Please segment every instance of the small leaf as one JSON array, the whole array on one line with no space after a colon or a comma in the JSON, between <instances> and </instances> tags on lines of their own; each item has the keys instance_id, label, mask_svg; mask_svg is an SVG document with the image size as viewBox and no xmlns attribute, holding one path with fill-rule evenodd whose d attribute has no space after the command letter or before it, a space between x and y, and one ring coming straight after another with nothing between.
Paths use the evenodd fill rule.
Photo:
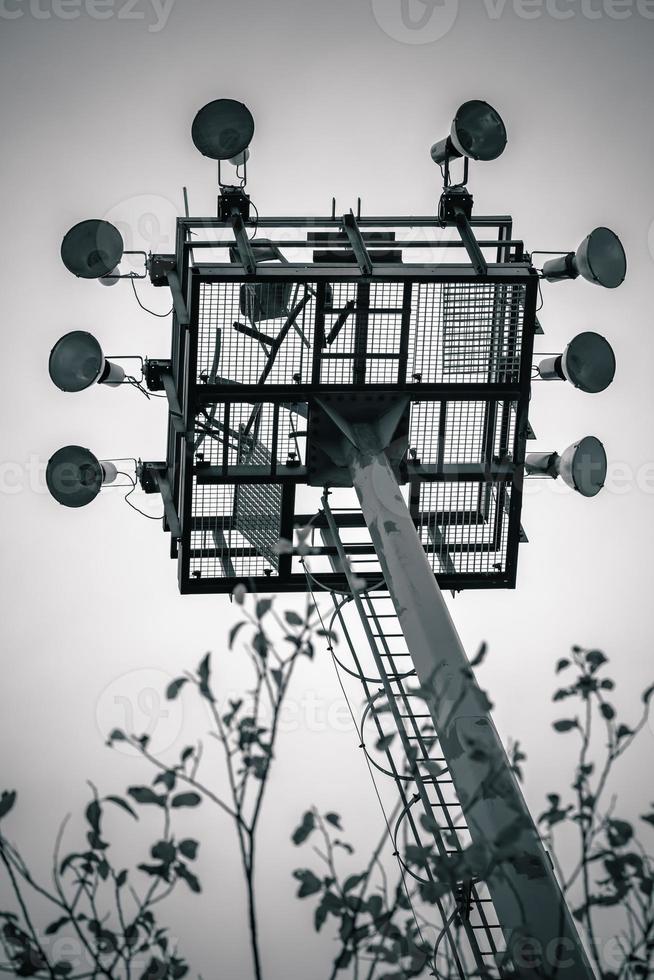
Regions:
<instances>
[{"instance_id":1,"label":"small leaf","mask_svg":"<svg viewBox=\"0 0 654 980\"><path fill-rule=\"evenodd\" d=\"M364 874L352 875L347 878L344 883L343 887L343 891L347 892L358 886L367 876L365 873Z\"/></svg>"},{"instance_id":2,"label":"small leaf","mask_svg":"<svg viewBox=\"0 0 654 980\"><path fill-rule=\"evenodd\" d=\"M254 649L262 658L266 658L268 651L268 641L263 632L259 631L255 635L252 641L252 645Z\"/></svg>"},{"instance_id":3,"label":"small leaf","mask_svg":"<svg viewBox=\"0 0 654 980\"><path fill-rule=\"evenodd\" d=\"M184 839L179 843L178 848L181 854L185 857L192 860L196 859L198 848L198 841L191 839Z\"/></svg>"},{"instance_id":4,"label":"small leaf","mask_svg":"<svg viewBox=\"0 0 654 980\"><path fill-rule=\"evenodd\" d=\"M487 644L484 641L480 646L479 650L474 658L471 662L471 667L475 667L480 666L483 662L487 654L488 650Z\"/></svg>"},{"instance_id":5,"label":"small leaf","mask_svg":"<svg viewBox=\"0 0 654 980\"><path fill-rule=\"evenodd\" d=\"M117 796L108 796L104 798L106 802L110 802L121 808L131 815L135 819L139 819L137 814L127 802L123 799Z\"/></svg>"},{"instance_id":6,"label":"small leaf","mask_svg":"<svg viewBox=\"0 0 654 980\"><path fill-rule=\"evenodd\" d=\"M240 621L232 627L229 633L228 638L228 648L231 650L238 634L242 628L242 627L246 625L246 621Z\"/></svg>"},{"instance_id":7,"label":"small leaf","mask_svg":"<svg viewBox=\"0 0 654 980\"><path fill-rule=\"evenodd\" d=\"M271 608L273 603L272 599L268 598L264 598L257 601L255 608L255 612L257 619L263 618Z\"/></svg>"},{"instance_id":8,"label":"small leaf","mask_svg":"<svg viewBox=\"0 0 654 980\"><path fill-rule=\"evenodd\" d=\"M312 811L306 811L303 817L301 823L294 831L291 839L296 846L302 844L309 836L315 828L315 818Z\"/></svg>"},{"instance_id":9,"label":"small leaf","mask_svg":"<svg viewBox=\"0 0 654 980\"><path fill-rule=\"evenodd\" d=\"M207 653L199 664L197 673L200 683L200 692L203 697L212 702L215 700L210 689L210 660L211 654Z\"/></svg>"},{"instance_id":10,"label":"small leaf","mask_svg":"<svg viewBox=\"0 0 654 980\"><path fill-rule=\"evenodd\" d=\"M153 804L161 806L165 805L165 796L156 794L153 790L148 787L131 787L128 789L128 793L138 804Z\"/></svg>"},{"instance_id":11,"label":"small leaf","mask_svg":"<svg viewBox=\"0 0 654 980\"><path fill-rule=\"evenodd\" d=\"M322 903L317 906L314 915L314 926L316 931L319 932L322 926L326 920L328 912L327 909L323 903Z\"/></svg>"},{"instance_id":12,"label":"small leaf","mask_svg":"<svg viewBox=\"0 0 654 980\"><path fill-rule=\"evenodd\" d=\"M115 728L109 735L108 738L108 742L119 741L127 740L125 733L120 729Z\"/></svg>"},{"instance_id":13,"label":"small leaf","mask_svg":"<svg viewBox=\"0 0 654 980\"><path fill-rule=\"evenodd\" d=\"M623 847L633 838L633 828L631 824L622 820L610 819L607 825L607 833L609 844L613 847Z\"/></svg>"},{"instance_id":14,"label":"small leaf","mask_svg":"<svg viewBox=\"0 0 654 980\"><path fill-rule=\"evenodd\" d=\"M293 626L298 626L298 627L303 625L303 620L297 613L292 610L288 610L284 612L284 617L287 624Z\"/></svg>"},{"instance_id":15,"label":"small leaf","mask_svg":"<svg viewBox=\"0 0 654 980\"><path fill-rule=\"evenodd\" d=\"M343 830L341 823L341 817L337 813L332 812L325 814L325 820L329 823L334 826L339 830Z\"/></svg>"},{"instance_id":16,"label":"small leaf","mask_svg":"<svg viewBox=\"0 0 654 980\"><path fill-rule=\"evenodd\" d=\"M65 924L70 921L69 916L64 916L49 924L45 930L45 935L53 935Z\"/></svg>"},{"instance_id":17,"label":"small leaf","mask_svg":"<svg viewBox=\"0 0 654 980\"><path fill-rule=\"evenodd\" d=\"M176 848L170 841L162 840L153 845L151 849L151 856L163 863L170 863L175 859L176 853Z\"/></svg>"},{"instance_id":18,"label":"small leaf","mask_svg":"<svg viewBox=\"0 0 654 980\"><path fill-rule=\"evenodd\" d=\"M144 863L137 865L138 869L152 877L158 877L166 881L169 881L169 867L167 864L149 865Z\"/></svg>"},{"instance_id":19,"label":"small leaf","mask_svg":"<svg viewBox=\"0 0 654 980\"><path fill-rule=\"evenodd\" d=\"M0 820L9 813L14 806L17 796L16 791L3 791L0 797Z\"/></svg>"},{"instance_id":20,"label":"small leaf","mask_svg":"<svg viewBox=\"0 0 654 980\"><path fill-rule=\"evenodd\" d=\"M168 686L166 690L166 698L169 700L175 700L180 691L187 682L188 679L183 676L172 681Z\"/></svg>"},{"instance_id":21,"label":"small leaf","mask_svg":"<svg viewBox=\"0 0 654 980\"><path fill-rule=\"evenodd\" d=\"M172 798L171 806L175 808L186 807L195 807L201 803L201 796L195 792L189 792L180 794Z\"/></svg>"},{"instance_id":22,"label":"small leaf","mask_svg":"<svg viewBox=\"0 0 654 980\"><path fill-rule=\"evenodd\" d=\"M141 980L164 980L168 971L163 961L153 956L145 971L141 976Z\"/></svg>"},{"instance_id":23,"label":"small leaf","mask_svg":"<svg viewBox=\"0 0 654 980\"><path fill-rule=\"evenodd\" d=\"M196 893L201 893L201 887L198 879L184 864L180 863L176 866L176 870L180 878L182 878L189 886L192 891Z\"/></svg>"},{"instance_id":24,"label":"small leaf","mask_svg":"<svg viewBox=\"0 0 654 980\"><path fill-rule=\"evenodd\" d=\"M372 895L367 902L367 911L375 918L382 914L383 910L383 898L379 895Z\"/></svg>"},{"instance_id":25,"label":"small leaf","mask_svg":"<svg viewBox=\"0 0 654 980\"><path fill-rule=\"evenodd\" d=\"M591 669L591 673L595 673L603 664L608 662L608 658L599 650L592 650L587 653L585 658Z\"/></svg>"},{"instance_id":26,"label":"small leaf","mask_svg":"<svg viewBox=\"0 0 654 980\"><path fill-rule=\"evenodd\" d=\"M337 958L334 962L334 965L337 970L342 970L348 967L353 955L351 951L347 949L343 949Z\"/></svg>"},{"instance_id":27,"label":"small leaf","mask_svg":"<svg viewBox=\"0 0 654 980\"><path fill-rule=\"evenodd\" d=\"M601 713L604 718L609 721L613 720L615 717L615 710L610 704L606 703L600 703L600 709Z\"/></svg>"},{"instance_id":28,"label":"small leaf","mask_svg":"<svg viewBox=\"0 0 654 980\"><path fill-rule=\"evenodd\" d=\"M573 729L578 727L578 723L576 719L568 720L563 719L553 723L553 728L558 732L567 732Z\"/></svg>"},{"instance_id":29,"label":"small leaf","mask_svg":"<svg viewBox=\"0 0 654 980\"><path fill-rule=\"evenodd\" d=\"M100 829L101 807L97 800L93 800L86 808L86 819L96 834L100 834Z\"/></svg>"},{"instance_id":30,"label":"small leaf","mask_svg":"<svg viewBox=\"0 0 654 980\"><path fill-rule=\"evenodd\" d=\"M296 870L293 875L301 884L296 896L302 898L307 897L322 890L322 882L309 870Z\"/></svg>"},{"instance_id":31,"label":"small leaf","mask_svg":"<svg viewBox=\"0 0 654 980\"><path fill-rule=\"evenodd\" d=\"M160 773L154 778L154 784L163 784L168 791L172 791L175 787L176 781L176 773L172 770L167 770Z\"/></svg>"},{"instance_id":32,"label":"small leaf","mask_svg":"<svg viewBox=\"0 0 654 980\"><path fill-rule=\"evenodd\" d=\"M56 962L53 967L53 973L55 977L68 977L73 971L73 965L69 962L61 960Z\"/></svg>"},{"instance_id":33,"label":"small leaf","mask_svg":"<svg viewBox=\"0 0 654 980\"><path fill-rule=\"evenodd\" d=\"M570 660L566 658L561 658L563 659L559 659L556 665L555 672L558 673L570 666Z\"/></svg>"}]
</instances>

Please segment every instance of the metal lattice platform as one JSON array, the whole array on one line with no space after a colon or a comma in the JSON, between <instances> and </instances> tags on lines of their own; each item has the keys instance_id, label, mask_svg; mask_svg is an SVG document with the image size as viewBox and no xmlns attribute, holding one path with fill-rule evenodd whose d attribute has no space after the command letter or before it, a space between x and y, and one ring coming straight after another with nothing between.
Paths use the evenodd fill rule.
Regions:
<instances>
[{"instance_id":1,"label":"metal lattice platform","mask_svg":"<svg viewBox=\"0 0 654 980\"><path fill-rule=\"evenodd\" d=\"M173 375L183 425L170 418L167 469L182 533L172 552L178 559L181 591L223 592L246 578L258 590L305 590L296 530L312 521L312 568L324 564L325 584L340 587L343 577L333 560L333 550L319 537L319 489L325 482L341 487L340 526L357 530L357 540L346 544L354 566L370 582L379 569L348 478L324 465L317 439L325 430L325 402L356 402L371 419L402 398L408 403L396 435L394 464L431 565L442 587L512 587L515 581L537 281L520 243L512 240L510 218L480 218L473 221L491 236L479 243L493 257L483 278L468 265L452 262L461 243L432 219L361 219L356 227L364 257L340 219L285 218L261 220L251 246L257 270L248 275L238 257L231 228L214 219L178 221L176 267L179 273L172 355Z\"/></svg>"}]
</instances>

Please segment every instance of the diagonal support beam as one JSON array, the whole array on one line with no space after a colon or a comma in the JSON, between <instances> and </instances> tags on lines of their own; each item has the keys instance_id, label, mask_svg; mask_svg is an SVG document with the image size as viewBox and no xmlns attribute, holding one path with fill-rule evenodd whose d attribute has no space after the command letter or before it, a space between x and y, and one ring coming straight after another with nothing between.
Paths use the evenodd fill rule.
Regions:
<instances>
[{"instance_id":1,"label":"diagonal support beam","mask_svg":"<svg viewBox=\"0 0 654 980\"><path fill-rule=\"evenodd\" d=\"M241 263L247 273L252 275L256 273L257 265L255 254L246 231L242 216L238 210L234 209L231 216L232 226L234 233L238 252Z\"/></svg>"},{"instance_id":2,"label":"diagonal support beam","mask_svg":"<svg viewBox=\"0 0 654 980\"><path fill-rule=\"evenodd\" d=\"M362 274L368 276L372 274L372 261L354 215L351 211L343 216L343 226Z\"/></svg>"}]
</instances>

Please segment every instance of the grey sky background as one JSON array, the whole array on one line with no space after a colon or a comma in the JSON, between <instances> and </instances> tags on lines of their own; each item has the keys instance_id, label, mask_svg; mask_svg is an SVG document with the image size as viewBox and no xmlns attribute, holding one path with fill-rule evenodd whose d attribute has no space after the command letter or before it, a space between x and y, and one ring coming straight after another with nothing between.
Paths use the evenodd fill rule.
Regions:
<instances>
[{"instance_id":1,"label":"grey sky background","mask_svg":"<svg viewBox=\"0 0 654 980\"><path fill-rule=\"evenodd\" d=\"M170 322L139 311L127 282L110 289L70 277L58 258L61 237L79 219L105 216L122 225L132 248L170 251L185 183L194 215L215 213L215 170L190 143L190 125L197 108L216 97L238 98L248 104L257 120L248 185L261 214L328 213L333 194L342 213L362 195L364 213L433 213L441 177L429 158L430 143L446 134L455 108L468 98L484 98L501 110L510 140L501 160L471 169L477 213L511 213L528 249L573 249L594 226L604 223L620 234L630 260L627 282L617 291L602 291L581 281L544 287L542 351L558 351L580 330L595 329L613 343L619 367L614 385L602 395L586 396L565 385L534 384L531 417L539 450L561 450L581 435L598 435L611 461L607 489L591 502L547 481L529 485L522 519L531 542L521 548L517 590L462 593L449 605L470 654L486 639L491 651L480 677L496 702L495 719L502 736L518 737L529 755L526 796L537 811L546 792L565 786L572 743L552 733L551 721L566 712L550 704L554 663L574 643L605 650L619 682L615 705L635 721L640 691L651 679L654 470L652 393L654 236L652 67L654 4L634 1L443 3L419 30L402 25L399 0L240 2L176 0L167 11L148 0L92 6L91 1L5 0L0 5L3 165L1 389L3 428L0 496L3 672L1 689L2 787L20 791L12 833L45 869L58 820L86 800L88 777L109 793L149 776L138 760L106 750L102 738L114 726L154 727L153 745L177 752L203 724L186 703L157 705L149 696L212 648L222 691L233 693L243 681L243 658L225 651L225 634L237 614L227 597L179 597L167 539L156 522L138 517L113 489L79 513L62 508L44 493L43 468L52 451L70 442L88 446L100 457L164 457L166 405L123 388L64 396L48 381L47 357L54 340L70 329L88 329L108 353L168 356ZM383 830L381 819L327 654L323 651L298 674L269 799L260 856L262 945L269 979L328 975L329 939L313 937L308 907L294 901L291 869L307 862L287 841L298 817L309 804L339 811L363 855ZM204 895L169 909L183 948L205 978L249 976L244 913L231 826L202 810L188 816L186 830L202 839ZM650 798L654 732L648 729L630 755L617 783L627 817L643 811ZM140 283L142 302L161 313L170 307L165 291ZM421 0L407 0L415 21L430 11ZM137 502L156 515L159 502L141 497Z\"/></svg>"}]
</instances>

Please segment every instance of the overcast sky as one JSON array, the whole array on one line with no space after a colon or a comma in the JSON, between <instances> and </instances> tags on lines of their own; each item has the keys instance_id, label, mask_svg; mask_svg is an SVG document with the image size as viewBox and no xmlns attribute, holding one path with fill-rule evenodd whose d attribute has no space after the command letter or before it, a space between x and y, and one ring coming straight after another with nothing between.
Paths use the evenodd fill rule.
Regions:
<instances>
[{"instance_id":1,"label":"overcast sky","mask_svg":"<svg viewBox=\"0 0 654 980\"><path fill-rule=\"evenodd\" d=\"M493 695L500 732L520 739L530 756L526 793L536 810L545 792L561 787L571 743L551 734L553 665L573 643L605 649L620 683L616 703L635 715L640 691L651 678L654 520L653 388L654 338L651 291L654 268L652 56L654 3L609 0L424 4L397 0L164 1L0 0L3 158L2 205L2 460L0 475L2 546L2 785L20 791L20 811L11 830L38 864L46 861L59 818L85 801L87 777L113 792L148 775L136 759L107 751L102 738L115 724L146 728L155 713L158 746L177 751L198 724L187 706L156 706L148 696L212 648L220 661L221 690L237 690L242 674L237 655L221 652L234 609L226 597L179 597L166 537L157 523L137 516L113 490L80 512L60 508L43 490L43 465L53 451L70 442L88 446L100 457L164 458L166 405L124 388L62 395L47 378L47 356L55 339L70 329L91 330L108 353L168 356L169 322L138 310L127 282L108 290L70 276L59 261L60 238L79 219L107 216L126 230L130 247L170 252L185 184L194 214L215 213L215 168L190 143L190 125L197 108L216 97L240 98L257 120L248 185L261 214L327 213L333 194L342 213L363 197L364 213L434 213L440 184L428 147L447 132L455 107L468 98L485 98L502 112L510 141L502 159L471 171L477 213L513 213L516 233L532 249L574 249L593 226L608 225L621 236L630 262L626 284L605 292L581 281L544 287L542 351L560 351L574 334L590 328L611 339L619 363L615 383L604 395L586 396L565 385L534 385L531 416L538 450L561 450L580 436L594 434L604 442L611 465L607 488L590 502L552 483L532 483L522 517L530 542L521 548L517 590L464 593L449 605L470 653L485 639L491 651L481 679ZM298 674L293 694L296 721L283 737L261 850L263 943L269 980L323 975L315 960L330 953L328 940L314 941L307 909L296 905L289 871L301 862L286 842L297 818L310 803L340 811L361 847L381 833L381 819L350 727L340 723L341 695L325 652ZM197 813L188 828L207 841L201 873L208 886L191 924L189 906L172 908L170 918L198 969L213 977L250 975L231 827ZM619 783L627 814L641 812L649 799L654 735L650 729L630 755ZM144 303L164 313L169 297L146 283L139 286Z\"/></svg>"}]
</instances>

